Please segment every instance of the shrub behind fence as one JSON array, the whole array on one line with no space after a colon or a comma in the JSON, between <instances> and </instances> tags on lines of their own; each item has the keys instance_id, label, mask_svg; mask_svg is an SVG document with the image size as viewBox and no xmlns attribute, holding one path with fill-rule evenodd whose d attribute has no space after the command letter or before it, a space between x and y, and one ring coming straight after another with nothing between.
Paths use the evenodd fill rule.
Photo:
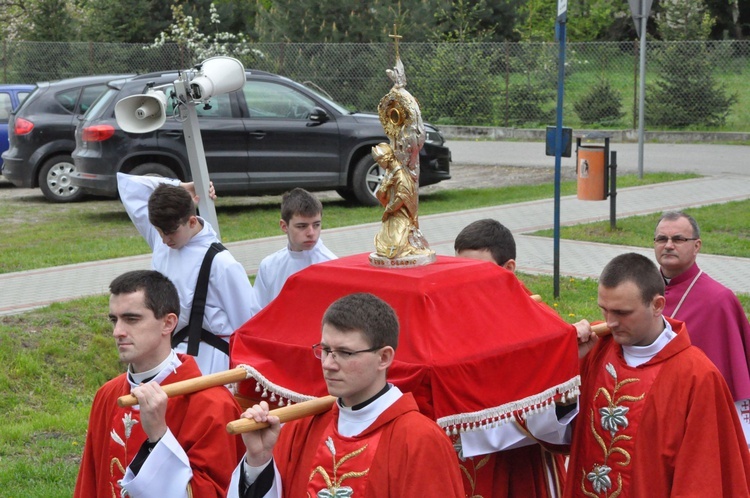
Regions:
<instances>
[{"instance_id":1,"label":"shrub behind fence","mask_svg":"<svg viewBox=\"0 0 750 498\"><path fill-rule=\"evenodd\" d=\"M539 127L554 124L557 81L557 44L547 43L401 43L400 54L406 69L408 88L420 102L425 120L438 124L520 127ZM647 47L647 96L646 121L649 128L730 131L750 131L750 118L745 110L750 100L750 40L694 42L648 42ZM312 82L350 109L375 111L378 102L391 86L384 70L394 65L394 46L386 43L358 44L344 43L336 44L258 43L248 52L244 46L230 46L247 68L274 72L301 82ZM637 42L567 43L564 124L571 127L635 128L637 121L639 47ZM139 73L187 68L200 61L184 47L176 44L147 49L141 44L3 42L0 63L0 83L38 82L97 73Z\"/></svg>"}]
</instances>

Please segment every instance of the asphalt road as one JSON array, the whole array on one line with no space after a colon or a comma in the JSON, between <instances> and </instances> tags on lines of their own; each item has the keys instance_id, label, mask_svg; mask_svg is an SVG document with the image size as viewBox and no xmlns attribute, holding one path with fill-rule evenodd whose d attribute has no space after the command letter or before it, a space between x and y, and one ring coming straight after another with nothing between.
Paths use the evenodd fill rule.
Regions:
<instances>
[{"instance_id":1,"label":"asphalt road","mask_svg":"<svg viewBox=\"0 0 750 498\"><path fill-rule=\"evenodd\" d=\"M664 144L646 143L644 147L643 172L691 172L705 174L731 174L750 175L750 146L741 145L693 144ZM452 152L453 163L460 164L533 167L555 167L555 156L545 156L545 144L541 142L481 141L462 141L454 140L446 142ZM638 171L638 143L610 143L610 149L617 152L618 171L631 173ZM571 158L562 158L561 169L575 169L575 143ZM592 142L592 145L603 145L603 142Z\"/></svg>"}]
</instances>

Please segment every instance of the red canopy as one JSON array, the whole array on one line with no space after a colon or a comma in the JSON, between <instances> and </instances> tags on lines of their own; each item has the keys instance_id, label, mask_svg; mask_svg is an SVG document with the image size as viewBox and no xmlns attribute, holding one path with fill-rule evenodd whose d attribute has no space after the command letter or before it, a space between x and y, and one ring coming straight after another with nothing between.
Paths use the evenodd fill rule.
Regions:
<instances>
[{"instance_id":1,"label":"red canopy","mask_svg":"<svg viewBox=\"0 0 750 498\"><path fill-rule=\"evenodd\" d=\"M394 269L373 268L366 253L310 266L290 277L277 298L233 334L231 341L231 366L250 365L254 379L241 383L238 393L256 399L261 392L281 405L327 394L320 363L313 355L311 346L320 341L322 316L329 305L338 298L356 292L371 292L387 302L396 310L400 324L400 336L394 362L388 373L389 380L403 391L414 393L422 411L447 429L477 428L505 419L515 412L533 410L547 405L555 396L577 394L579 386L577 344L574 328L560 319L548 306L534 302L514 274L490 263L451 257L439 257L436 263L416 268Z\"/></svg>"}]
</instances>

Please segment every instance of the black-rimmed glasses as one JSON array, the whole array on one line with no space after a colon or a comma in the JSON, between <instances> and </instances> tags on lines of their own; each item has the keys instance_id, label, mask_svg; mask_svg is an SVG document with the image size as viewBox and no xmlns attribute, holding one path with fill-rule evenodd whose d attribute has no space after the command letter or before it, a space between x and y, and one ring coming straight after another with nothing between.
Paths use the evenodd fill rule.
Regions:
<instances>
[{"instance_id":1,"label":"black-rimmed glasses","mask_svg":"<svg viewBox=\"0 0 750 498\"><path fill-rule=\"evenodd\" d=\"M361 353L374 352L383 348L383 346L375 347L357 351L337 350L326 347L321 342L312 346L314 356L318 359L325 360L330 354L334 361L346 361Z\"/></svg>"},{"instance_id":2,"label":"black-rimmed glasses","mask_svg":"<svg viewBox=\"0 0 750 498\"><path fill-rule=\"evenodd\" d=\"M658 245L665 245L671 240L674 245L680 245L688 241L698 240L698 238L687 238L683 236L674 236L670 237L662 235L654 238L654 243Z\"/></svg>"}]
</instances>

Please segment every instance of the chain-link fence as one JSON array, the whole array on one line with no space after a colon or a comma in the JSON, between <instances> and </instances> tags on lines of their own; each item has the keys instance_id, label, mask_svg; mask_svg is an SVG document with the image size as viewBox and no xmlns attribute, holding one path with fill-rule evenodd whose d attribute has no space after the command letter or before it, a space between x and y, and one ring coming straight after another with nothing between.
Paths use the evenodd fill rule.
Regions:
<instances>
[{"instance_id":1,"label":"chain-link fence","mask_svg":"<svg viewBox=\"0 0 750 498\"><path fill-rule=\"evenodd\" d=\"M420 102L425 120L438 124L493 126L535 128L555 123L558 45L549 43L401 43L398 48L406 69L408 88ZM750 117L746 111L750 98L750 41L712 41L708 42L648 42L647 49L646 125L651 129L690 129L720 131L750 131ZM329 93L332 98L353 109L372 111L391 85L384 71L393 65L395 56L393 44L302 44L276 43L228 46L228 54L238 57L247 67L281 74L301 82L312 82ZM639 47L637 42L568 43L567 47L564 122L566 126L617 129L637 127ZM6 42L2 45L0 82L35 82L89 74L145 72L188 68L211 53L210 48L198 55L175 43L152 49L137 44Z\"/></svg>"}]
</instances>

